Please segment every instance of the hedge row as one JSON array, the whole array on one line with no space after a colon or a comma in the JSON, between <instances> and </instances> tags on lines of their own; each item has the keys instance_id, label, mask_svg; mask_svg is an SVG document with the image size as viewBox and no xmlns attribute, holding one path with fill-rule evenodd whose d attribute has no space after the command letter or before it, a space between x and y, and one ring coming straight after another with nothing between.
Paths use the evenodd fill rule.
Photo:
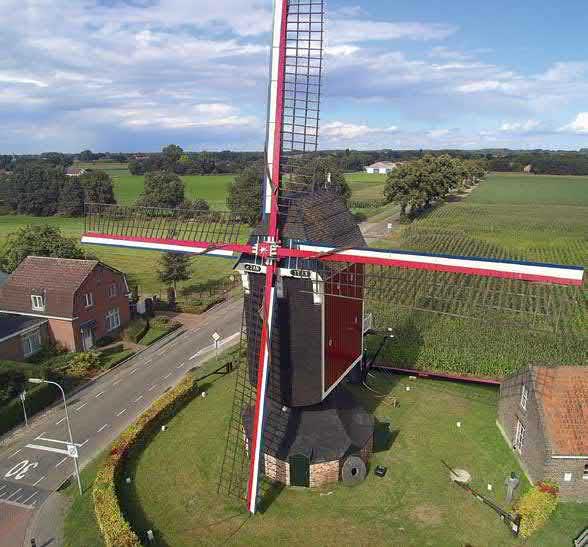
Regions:
<instances>
[{"instance_id":1,"label":"hedge row","mask_svg":"<svg viewBox=\"0 0 588 547\"><path fill-rule=\"evenodd\" d=\"M516 503L514 509L521 517L521 525L520 534L522 538L527 538L539 529L543 527L555 509L558 503L557 488L547 483L540 482L524 494Z\"/></svg>"},{"instance_id":2,"label":"hedge row","mask_svg":"<svg viewBox=\"0 0 588 547\"><path fill-rule=\"evenodd\" d=\"M149 328L149 324L146 320L138 318L133 320L128 324L123 333L123 339L136 343L138 343L145 334Z\"/></svg>"},{"instance_id":3,"label":"hedge row","mask_svg":"<svg viewBox=\"0 0 588 547\"><path fill-rule=\"evenodd\" d=\"M132 529L119 506L116 485L121 478L125 462L135 448L141 448L157 430L161 423L166 421L176 414L178 410L191 400L197 391L197 381L190 375L174 388L166 393L161 397L139 417L135 423L128 427L114 443L97 476L93 488L93 496L95 513L106 547L139 547L141 543L137 535Z\"/></svg>"},{"instance_id":4,"label":"hedge row","mask_svg":"<svg viewBox=\"0 0 588 547\"><path fill-rule=\"evenodd\" d=\"M55 401L60 394L56 387L45 384L41 384L28 389L25 404L28 418L32 416ZM15 398L0 408L0 436L6 433L18 425L24 422L24 418L22 404L20 398Z\"/></svg>"}]
</instances>

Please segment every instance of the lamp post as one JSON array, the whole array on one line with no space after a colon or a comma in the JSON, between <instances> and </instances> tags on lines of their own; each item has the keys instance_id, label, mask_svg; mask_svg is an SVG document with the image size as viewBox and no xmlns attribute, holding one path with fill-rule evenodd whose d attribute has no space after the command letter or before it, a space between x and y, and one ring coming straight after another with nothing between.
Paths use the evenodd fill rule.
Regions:
<instances>
[{"instance_id":1,"label":"lamp post","mask_svg":"<svg viewBox=\"0 0 588 547\"><path fill-rule=\"evenodd\" d=\"M28 381L34 384L39 384L43 383L50 384L57 386L60 391L62 395L64 406L67 426L69 437L70 445L75 447L75 444L73 440L72 432L71 428L66 400L65 393L61 385L56 382L38 378L29 378ZM83 495L82 489L81 482L77 457L73 457L74 463L75 472L78 484L80 495Z\"/></svg>"}]
</instances>

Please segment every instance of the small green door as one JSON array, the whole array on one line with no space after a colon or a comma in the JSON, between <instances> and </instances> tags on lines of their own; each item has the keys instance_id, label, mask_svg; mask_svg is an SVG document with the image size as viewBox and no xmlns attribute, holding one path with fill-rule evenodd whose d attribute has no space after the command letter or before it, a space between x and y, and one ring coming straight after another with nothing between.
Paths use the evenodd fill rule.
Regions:
<instances>
[{"instance_id":1,"label":"small green door","mask_svg":"<svg viewBox=\"0 0 588 547\"><path fill-rule=\"evenodd\" d=\"M297 454L289 457L290 483L291 486L300 486L309 487L309 460L304 454Z\"/></svg>"}]
</instances>

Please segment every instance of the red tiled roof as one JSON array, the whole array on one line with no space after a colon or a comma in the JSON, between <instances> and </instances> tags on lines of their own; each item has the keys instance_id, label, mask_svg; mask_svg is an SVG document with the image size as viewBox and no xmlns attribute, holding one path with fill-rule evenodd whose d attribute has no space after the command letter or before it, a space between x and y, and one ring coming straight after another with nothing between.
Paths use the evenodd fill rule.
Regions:
<instances>
[{"instance_id":1,"label":"red tiled roof","mask_svg":"<svg viewBox=\"0 0 588 547\"><path fill-rule=\"evenodd\" d=\"M35 313L31 307L31 294L45 295L45 312L39 312L45 315L73 318L74 294L87 277L100 262L93 260L83 260L29 256L23 260L0 289L0 310L27 313Z\"/></svg>"},{"instance_id":2,"label":"red tiled roof","mask_svg":"<svg viewBox=\"0 0 588 547\"><path fill-rule=\"evenodd\" d=\"M588 455L588 366L562 366L560 367L532 367L533 378L536 397L542 411L544 423L545 433L551 443L553 455Z\"/></svg>"}]
</instances>

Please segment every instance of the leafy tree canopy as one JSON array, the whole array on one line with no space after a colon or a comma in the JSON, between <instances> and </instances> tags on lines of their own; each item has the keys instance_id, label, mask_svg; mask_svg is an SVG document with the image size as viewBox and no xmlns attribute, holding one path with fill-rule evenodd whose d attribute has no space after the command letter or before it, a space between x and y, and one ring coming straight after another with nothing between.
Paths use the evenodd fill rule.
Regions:
<instances>
[{"instance_id":1,"label":"leafy tree canopy","mask_svg":"<svg viewBox=\"0 0 588 547\"><path fill-rule=\"evenodd\" d=\"M227 199L227 205L230 211L249 224L253 226L259 221L261 214L261 193L263 174L262 167L258 165L248 167L235 177L234 181L230 184Z\"/></svg>"},{"instance_id":2,"label":"leafy tree canopy","mask_svg":"<svg viewBox=\"0 0 588 547\"><path fill-rule=\"evenodd\" d=\"M83 215L84 209L84 190L78 177L66 177L66 180L62 183L59 194L58 211L61 214L69 216L79 216Z\"/></svg>"},{"instance_id":3,"label":"leafy tree canopy","mask_svg":"<svg viewBox=\"0 0 588 547\"><path fill-rule=\"evenodd\" d=\"M150 207L162 207L175 208L181 205L184 201L184 184L180 177L174 173L166 171L147 173L145 177L144 187L144 191L139 198L137 204Z\"/></svg>"},{"instance_id":4,"label":"leafy tree canopy","mask_svg":"<svg viewBox=\"0 0 588 547\"><path fill-rule=\"evenodd\" d=\"M300 189L301 185L309 189L316 190L323 188L333 190L340 195L347 201L351 196L351 190L345 178L344 173L334 157L318 157L310 160L295 160L294 171L295 189Z\"/></svg>"},{"instance_id":5,"label":"leafy tree canopy","mask_svg":"<svg viewBox=\"0 0 588 547\"><path fill-rule=\"evenodd\" d=\"M9 235L3 247L0 262L2 269L8 272L14 271L20 262L29 255L65 258L81 259L85 258L84 253L73 240L65 237L58 228L47 225L28 225Z\"/></svg>"},{"instance_id":6,"label":"leafy tree canopy","mask_svg":"<svg viewBox=\"0 0 588 547\"><path fill-rule=\"evenodd\" d=\"M177 282L190 279L191 275L191 263L189 254L169 252L161 255L159 259L159 268L158 272L160 280L167 284L171 283L175 292Z\"/></svg>"},{"instance_id":7,"label":"leafy tree canopy","mask_svg":"<svg viewBox=\"0 0 588 547\"><path fill-rule=\"evenodd\" d=\"M80 182L85 194L85 201L93 203L116 203L113 187L112 178L106 172L98 170L99 171L89 171L80 177Z\"/></svg>"}]
</instances>

